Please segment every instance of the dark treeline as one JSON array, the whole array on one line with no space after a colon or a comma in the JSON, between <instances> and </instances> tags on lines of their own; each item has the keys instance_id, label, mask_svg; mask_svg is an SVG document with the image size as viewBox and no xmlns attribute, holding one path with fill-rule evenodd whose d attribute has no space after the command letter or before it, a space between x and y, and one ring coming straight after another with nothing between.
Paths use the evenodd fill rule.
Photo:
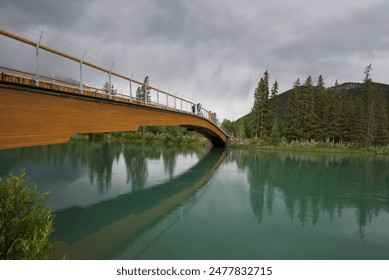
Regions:
<instances>
[{"instance_id":1,"label":"dark treeline","mask_svg":"<svg viewBox=\"0 0 389 280\"><path fill-rule=\"evenodd\" d=\"M359 147L384 146L389 144L389 113L388 108L389 86L373 83L371 76L372 68L370 64L365 70L363 83L348 83L340 85L336 83L334 87L326 88L324 78L320 75L315 86L311 76L307 77L302 84L299 78L294 82L293 89L278 96L278 85L277 80L269 90L269 72L265 72L254 92L254 103L250 114L234 122L225 119L223 123L239 139L247 137L257 140L264 144L292 143L298 141L317 141L334 145L338 144Z\"/></svg>"}]
</instances>

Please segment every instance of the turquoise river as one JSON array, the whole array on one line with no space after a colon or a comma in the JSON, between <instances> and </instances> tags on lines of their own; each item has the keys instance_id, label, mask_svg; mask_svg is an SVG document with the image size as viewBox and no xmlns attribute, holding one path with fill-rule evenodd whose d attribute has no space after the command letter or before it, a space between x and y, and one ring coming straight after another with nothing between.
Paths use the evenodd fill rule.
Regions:
<instances>
[{"instance_id":1,"label":"turquoise river","mask_svg":"<svg viewBox=\"0 0 389 280\"><path fill-rule=\"evenodd\" d=\"M55 212L55 230L50 240L56 244L51 258L82 259L280 259L290 260L313 259L389 259L389 157L357 155L218 149L207 150L124 143L73 141L67 144L0 151L0 177L5 178L9 173L18 174L23 168L41 192L50 192L47 200Z\"/></svg>"}]
</instances>

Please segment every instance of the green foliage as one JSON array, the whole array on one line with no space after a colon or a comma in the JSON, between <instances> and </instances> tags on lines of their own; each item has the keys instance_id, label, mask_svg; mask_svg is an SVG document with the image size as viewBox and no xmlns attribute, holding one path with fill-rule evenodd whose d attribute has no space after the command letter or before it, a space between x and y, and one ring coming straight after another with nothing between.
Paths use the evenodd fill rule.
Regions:
<instances>
[{"instance_id":1,"label":"green foliage","mask_svg":"<svg viewBox=\"0 0 389 280\"><path fill-rule=\"evenodd\" d=\"M316 120L315 135L315 139L320 140L324 140L326 137L324 133L325 122L324 117L325 111L325 107L327 100L326 89L324 80L322 75L319 75L316 90L314 90L314 112L317 119Z\"/></svg>"},{"instance_id":2,"label":"green foliage","mask_svg":"<svg viewBox=\"0 0 389 280\"><path fill-rule=\"evenodd\" d=\"M342 99L342 95L339 88L337 87L328 90L324 94L326 102L323 106L324 111L322 122L322 126L323 136L324 136L321 140L331 141L333 143L342 138L341 135L341 128L344 121L344 117L342 114L343 110L342 105L343 104Z\"/></svg>"},{"instance_id":3,"label":"green foliage","mask_svg":"<svg viewBox=\"0 0 389 280\"><path fill-rule=\"evenodd\" d=\"M105 139L106 138L106 134L104 133L89 133L88 136L88 140L91 141L101 141Z\"/></svg>"},{"instance_id":4,"label":"green foliage","mask_svg":"<svg viewBox=\"0 0 389 280\"><path fill-rule=\"evenodd\" d=\"M236 122L231 121L227 119L224 119L222 123L222 127L223 126L230 132L235 136L238 134L238 126Z\"/></svg>"},{"instance_id":5,"label":"green foliage","mask_svg":"<svg viewBox=\"0 0 389 280\"><path fill-rule=\"evenodd\" d=\"M111 87L107 81L103 86L102 91L108 94L109 94L109 93L111 89L111 94L114 95L118 92L117 91L111 83Z\"/></svg>"},{"instance_id":6,"label":"green foliage","mask_svg":"<svg viewBox=\"0 0 389 280\"><path fill-rule=\"evenodd\" d=\"M28 178L23 171L19 176L10 175L5 181L0 180L0 259L14 259L18 260L25 259L48 259L50 251L52 247L48 240L50 235L53 231L53 223L54 215L50 207L44 201L48 194L41 195L38 191L35 185L29 189Z\"/></svg>"},{"instance_id":7,"label":"green foliage","mask_svg":"<svg viewBox=\"0 0 389 280\"><path fill-rule=\"evenodd\" d=\"M119 132L111 133L110 141L127 141L143 143L150 144L158 144L184 146L194 146L203 145L203 143L197 135L193 132L187 132L185 128L179 127L152 127L149 132L149 127L143 127L137 132Z\"/></svg>"},{"instance_id":8,"label":"green foliage","mask_svg":"<svg viewBox=\"0 0 389 280\"><path fill-rule=\"evenodd\" d=\"M270 136L270 144L275 145L279 144L281 141L281 131L279 125L278 119L276 119L273 124Z\"/></svg>"},{"instance_id":9,"label":"green foliage","mask_svg":"<svg viewBox=\"0 0 389 280\"><path fill-rule=\"evenodd\" d=\"M301 126L302 134L302 140L309 140L313 139L316 127L317 122L316 117L314 110L314 103L313 84L311 76L308 76L304 84L300 101Z\"/></svg>"},{"instance_id":10,"label":"green foliage","mask_svg":"<svg viewBox=\"0 0 389 280\"><path fill-rule=\"evenodd\" d=\"M301 126L302 122L301 115L302 117L301 110L301 105L299 101L301 99L300 94L301 96L301 88L300 81L301 80L297 79L294 84L292 93L290 95L287 104L285 115L286 130L285 133L286 138L290 141L300 139L302 138L302 130Z\"/></svg>"},{"instance_id":11,"label":"green foliage","mask_svg":"<svg viewBox=\"0 0 389 280\"><path fill-rule=\"evenodd\" d=\"M269 131L267 126L269 115L269 105L268 101L269 97L269 75L267 71L266 71L263 76L260 80L254 93L254 104L252 110L252 118L251 120L253 133L257 139L257 137L261 138L266 135L268 135L270 131Z\"/></svg>"},{"instance_id":12,"label":"green foliage","mask_svg":"<svg viewBox=\"0 0 389 280\"><path fill-rule=\"evenodd\" d=\"M346 83L339 85L337 80L334 87L326 88L322 74L318 78L317 85L313 86L313 79L309 75L302 86L298 78L290 91L278 95L278 82L274 83L269 96L269 73L266 71L260 80L254 92L254 101L251 113L233 122L226 120L222 124L233 132L237 143L242 143L246 137L255 139L254 143L271 144L276 143L280 139L284 139L289 142L299 142L306 143L312 140L334 146L341 145L360 148L382 146L387 146L389 142L389 85L373 83L371 76L372 67L369 63L364 72L365 76L362 83ZM278 121L275 128L275 121L278 117Z\"/></svg>"},{"instance_id":13,"label":"green foliage","mask_svg":"<svg viewBox=\"0 0 389 280\"><path fill-rule=\"evenodd\" d=\"M145 133L144 135L143 133L143 138L145 143L152 143L155 138L155 135L151 133Z\"/></svg>"},{"instance_id":14,"label":"green foliage","mask_svg":"<svg viewBox=\"0 0 389 280\"><path fill-rule=\"evenodd\" d=\"M136 98L142 101L146 101L145 100L147 96L147 101L151 101L151 99L150 90L148 86L150 80L148 76L146 76L142 85L143 86L138 87L136 91Z\"/></svg>"},{"instance_id":15,"label":"green foliage","mask_svg":"<svg viewBox=\"0 0 389 280\"><path fill-rule=\"evenodd\" d=\"M384 99L382 94L378 96L378 98L377 107L375 116L377 124L376 131L375 140L375 144L379 146L383 146L389 143L389 134L388 127L389 123L388 114L388 107Z\"/></svg>"}]
</instances>

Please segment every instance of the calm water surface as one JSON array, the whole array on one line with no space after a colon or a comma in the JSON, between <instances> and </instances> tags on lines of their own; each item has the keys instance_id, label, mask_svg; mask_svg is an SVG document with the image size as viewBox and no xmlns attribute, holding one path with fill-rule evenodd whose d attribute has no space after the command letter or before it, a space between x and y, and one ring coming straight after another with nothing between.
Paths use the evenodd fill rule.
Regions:
<instances>
[{"instance_id":1,"label":"calm water surface","mask_svg":"<svg viewBox=\"0 0 389 280\"><path fill-rule=\"evenodd\" d=\"M94 143L73 140L70 144L0 151L0 176L5 177L9 172L18 173L22 167L42 192L50 191L48 201L56 211L55 230L51 240L58 243L53 258L84 259L389 259L389 158L385 157L228 150L206 150L154 147L150 145L109 143Z\"/></svg>"}]
</instances>

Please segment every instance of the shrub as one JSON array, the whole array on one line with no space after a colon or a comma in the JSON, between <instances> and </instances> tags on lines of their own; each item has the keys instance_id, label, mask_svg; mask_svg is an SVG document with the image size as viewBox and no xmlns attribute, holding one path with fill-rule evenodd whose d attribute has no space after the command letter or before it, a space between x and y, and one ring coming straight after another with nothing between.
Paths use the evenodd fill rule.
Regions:
<instances>
[{"instance_id":1,"label":"shrub","mask_svg":"<svg viewBox=\"0 0 389 280\"><path fill-rule=\"evenodd\" d=\"M143 136L143 138L146 143L150 143L153 142L153 141L155 138L154 134L150 133L145 133Z\"/></svg>"},{"instance_id":2,"label":"shrub","mask_svg":"<svg viewBox=\"0 0 389 280\"><path fill-rule=\"evenodd\" d=\"M49 193L40 194L34 184L31 189L28 186L28 178L24 171L18 176L11 175L4 181L0 180L0 259L48 259L52 244L49 243L48 239L53 230L53 223L54 215L50 207L44 201Z\"/></svg>"},{"instance_id":3,"label":"shrub","mask_svg":"<svg viewBox=\"0 0 389 280\"><path fill-rule=\"evenodd\" d=\"M175 143L175 139L169 134L165 134L162 139L164 144L173 144Z\"/></svg>"}]
</instances>

